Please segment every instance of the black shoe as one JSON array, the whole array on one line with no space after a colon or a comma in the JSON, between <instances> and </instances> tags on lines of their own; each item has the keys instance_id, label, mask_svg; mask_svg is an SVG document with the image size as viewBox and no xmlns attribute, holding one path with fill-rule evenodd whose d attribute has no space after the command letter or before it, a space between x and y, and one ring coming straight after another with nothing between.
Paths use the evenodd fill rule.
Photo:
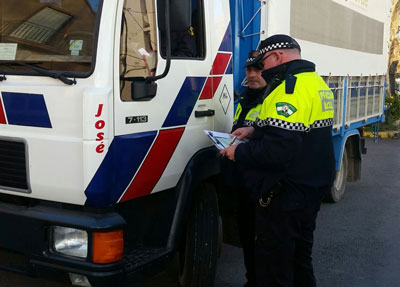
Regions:
<instances>
[{"instance_id":1,"label":"black shoe","mask_svg":"<svg viewBox=\"0 0 400 287\"><path fill-rule=\"evenodd\" d=\"M247 282L242 286L245 287L255 287L255 285L248 282Z\"/></svg>"}]
</instances>

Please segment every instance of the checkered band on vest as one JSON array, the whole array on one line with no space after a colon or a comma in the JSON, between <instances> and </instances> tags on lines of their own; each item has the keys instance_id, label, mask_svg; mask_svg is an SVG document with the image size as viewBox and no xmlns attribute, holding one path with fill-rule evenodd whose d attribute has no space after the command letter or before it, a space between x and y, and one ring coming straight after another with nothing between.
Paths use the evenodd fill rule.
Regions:
<instances>
[{"instance_id":1,"label":"checkered band on vest","mask_svg":"<svg viewBox=\"0 0 400 287\"><path fill-rule=\"evenodd\" d=\"M284 121L279 119L271 118L267 118L264 120L257 119L256 122L256 123L259 127L263 127L268 125L288 130L301 131L305 131L308 129L307 128L304 124L300 123L295 123Z\"/></svg>"},{"instance_id":2,"label":"checkered band on vest","mask_svg":"<svg viewBox=\"0 0 400 287\"><path fill-rule=\"evenodd\" d=\"M302 123L295 123L284 121L279 119L271 118L267 118L264 120L257 119L256 121L256 125L260 127L269 126L277 127L283 129L296 131L307 132L314 128L319 128L328 127L333 125L333 120L332 118L323 120L318 120L313 123L309 128L307 127Z\"/></svg>"},{"instance_id":3,"label":"checkered band on vest","mask_svg":"<svg viewBox=\"0 0 400 287\"><path fill-rule=\"evenodd\" d=\"M259 51L260 54L264 54L269 51L277 49L291 48L295 48L297 47L288 42L282 42L280 43L275 43L267 46L263 48Z\"/></svg>"},{"instance_id":4,"label":"checkered band on vest","mask_svg":"<svg viewBox=\"0 0 400 287\"><path fill-rule=\"evenodd\" d=\"M253 121L249 120L245 120L244 123L244 125L248 126L252 126L256 123Z\"/></svg>"},{"instance_id":5,"label":"checkered band on vest","mask_svg":"<svg viewBox=\"0 0 400 287\"><path fill-rule=\"evenodd\" d=\"M311 128L321 128L331 126L333 125L333 118L329 118L329 119L322 120L318 120L313 123L310 127Z\"/></svg>"}]
</instances>

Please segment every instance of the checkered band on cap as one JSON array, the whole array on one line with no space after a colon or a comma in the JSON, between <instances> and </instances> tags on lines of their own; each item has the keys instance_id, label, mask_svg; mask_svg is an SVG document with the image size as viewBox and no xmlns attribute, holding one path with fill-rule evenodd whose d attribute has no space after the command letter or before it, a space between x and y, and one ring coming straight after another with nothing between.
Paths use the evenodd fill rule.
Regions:
<instances>
[{"instance_id":1,"label":"checkered band on cap","mask_svg":"<svg viewBox=\"0 0 400 287\"><path fill-rule=\"evenodd\" d=\"M288 42L280 42L282 43L278 43L272 44L263 48L259 51L261 53L259 54L264 54L269 51L279 49L285 49L298 48Z\"/></svg>"},{"instance_id":2,"label":"checkered band on cap","mask_svg":"<svg viewBox=\"0 0 400 287\"><path fill-rule=\"evenodd\" d=\"M260 60L261 60L261 55L260 57L259 51L255 50L253 50L249 52L248 57L246 61L245 67L253 66L257 66Z\"/></svg>"},{"instance_id":3,"label":"checkered band on cap","mask_svg":"<svg viewBox=\"0 0 400 287\"><path fill-rule=\"evenodd\" d=\"M291 49L295 48L299 50L301 50L300 46L296 40L288 35L282 34L277 34L272 36L271 36L264 40L260 43L259 52L261 56L269 51L270 51L278 49Z\"/></svg>"}]
</instances>

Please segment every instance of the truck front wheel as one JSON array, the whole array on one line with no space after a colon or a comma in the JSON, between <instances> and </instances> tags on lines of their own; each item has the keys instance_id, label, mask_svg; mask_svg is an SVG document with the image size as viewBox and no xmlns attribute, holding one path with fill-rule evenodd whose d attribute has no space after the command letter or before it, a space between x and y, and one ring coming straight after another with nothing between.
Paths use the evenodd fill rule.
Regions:
<instances>
[{"instance_id":1,"label":"truck front wheel","mask_svg":"<svg viewBox=\"0 0 400 287\"><path fill-rule=\"evenodd\" d=\"M185 237L182 243L179 255L179 282L181 286L190 287L207 287L212 286L215 278L217 261L218 257L220 221L219 217L218 200L214 186L208 183L203 183L197 191L195 202L190 214L187 225Z\"/></svg>"},{"instance_id":2,"label":"truck front wheel","mask_svg":"<svg viewBox=\"0 0 400 287\"><path fill-rule=\"evenodd\" d=\"M333 185L330 191L326 196L324 201L332 203L335 203L343 199L345 193L347 177L348 173L348 161L346 148L344 148L344 149L341 161L341 165L340 170L336 172L336 177Z\"/></svg>"}]
</instances>

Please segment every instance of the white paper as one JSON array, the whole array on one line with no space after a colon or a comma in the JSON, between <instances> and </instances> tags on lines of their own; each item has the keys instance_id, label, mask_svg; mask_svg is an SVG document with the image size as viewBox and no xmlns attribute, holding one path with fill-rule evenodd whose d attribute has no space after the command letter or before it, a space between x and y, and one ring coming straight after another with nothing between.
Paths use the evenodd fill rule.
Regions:
<instances>
[{"instance_id":1,"label":"white paper","mask_svg":"<svg viewBox=\"0 0 400 287\"><path fill-rule=\"evenodd\" d=\"M204 130L204 131L218 149L221 150L232 145L238 144L241 143L246 142L246 140L240 140L236 139L236 137L231 134L207 130Z\"/></svg>"},{"instance_id":2,"label":"white paper","mask_svg":"<svg viewBox=\"0 0 400 287\"><path fill-rule=\"evenodd\" d=\"M17 43L0 43L0 60L13 61L16 59L17 45Z\"/></svg>"},{"instance_id":3,"label":"white paper","mask_svg":"<svg viewBox=\"0 0 400 287\"><path fill-rule=\"evenodd\" d=\"M141 56L144 56L149 57L150 55L144 48L140 48L138 51Z\"/></svg>"}]
</instances>

